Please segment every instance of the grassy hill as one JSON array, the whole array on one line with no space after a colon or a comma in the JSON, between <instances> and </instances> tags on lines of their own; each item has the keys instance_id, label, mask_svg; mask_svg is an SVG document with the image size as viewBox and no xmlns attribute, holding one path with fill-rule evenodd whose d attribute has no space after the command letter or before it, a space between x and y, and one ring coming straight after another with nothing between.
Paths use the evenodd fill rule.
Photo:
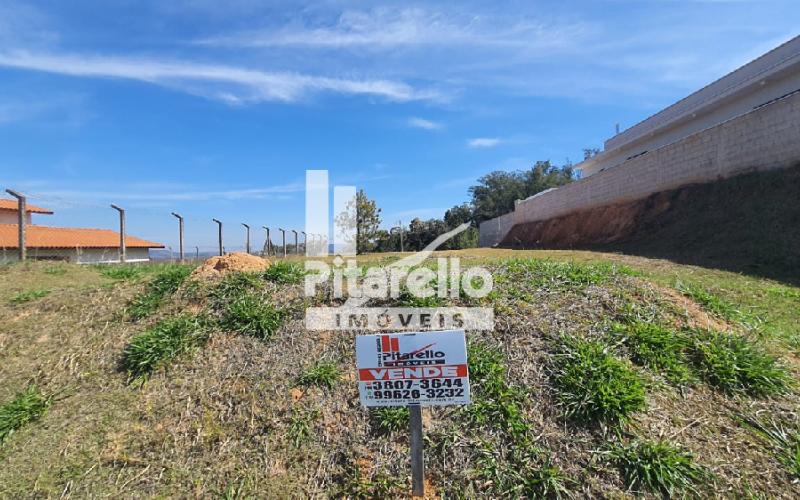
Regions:
<instances>
[{"instance_id":1,"label":"grassy hill","mask_svg":"<svg viewBox=\"0 0 800 500\"><path fill-rule=\"evenodd\" d=\"M230 274L222 279L191 279L191 268L173 265L104 268L42 263L0 266L0 497L174 496L259 497L389 497L406 495L409 489L407 412L402 409L371 411L359 406L354 367L353 334L305 331L302 311L310 304L332 304L327 292L304 298L299 267L285 263L260 272ZM478 250L444 253L462 257L462 265L489 265L495 277L495 291L484 299L457 299L454 304L494 306L497 327L491 332L468 332L473 401L470 406L424 409L429 496L435 497L647 496L674 495L795 497L800 495L800 429L797 379L800 348L800 289L771 280L643 258L589 252ZM362 258L364 266L387 264L396 254Z\"/></svg>"}]
</instances>

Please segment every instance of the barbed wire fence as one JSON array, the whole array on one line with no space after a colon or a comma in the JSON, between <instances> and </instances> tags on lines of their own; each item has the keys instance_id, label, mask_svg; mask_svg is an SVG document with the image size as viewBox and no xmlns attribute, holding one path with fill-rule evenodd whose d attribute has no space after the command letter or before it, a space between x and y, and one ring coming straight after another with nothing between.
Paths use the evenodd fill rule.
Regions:
<instances>
[{"instance_id":1,"label":"barbed wire fence","mask_svg":"<svg viewBox=\"0 0 800 500\"><path fill-rule=\"evenodd\" d=\"M50 193L40 193L33 190L17 191L25 197L27 210L23 226L27 234L25 248L26 258L34 260L68 261L79 263L107 263L159 261L176 262L181 260L180 241L183 240L183 260L188 262L205 260L211 256L239 252L270 258L280 258L306 254L306 245L328 245L323 235L309 235L299 229L279 228L268 221L222 221L221 235L217 233L216 244L210 244L207 234L201 237L193 236L191 228L206 227L216 229L214 219L172 210L138 206L135 202L126 207L124 203L107 203L84 199L78 200ZM84 209L109 212L109 220L120 219L117 228L100 230L92 228L60 227L38 224L32 219L44 217L54 212L31 212L31 205L55 211L59 209ZM174 225L176 245L166 244L162 248L149 246L147 235L131 235L126 225L138 215L150 220L154 217L162 218ZM0 245L0 263L16 260L21 256L16 236L18 214L3 210L4 214L0 221L1 240L15 243ZM226 243L225 234L229 231L240 231L244 234L249 233L244 245ZM115 233L120 242L113 244L109 241L109 232ZM279 229L285 229L285 240L280 236ZM58 243L60 238L71 244Z\"/></svg>"}]
</instances>

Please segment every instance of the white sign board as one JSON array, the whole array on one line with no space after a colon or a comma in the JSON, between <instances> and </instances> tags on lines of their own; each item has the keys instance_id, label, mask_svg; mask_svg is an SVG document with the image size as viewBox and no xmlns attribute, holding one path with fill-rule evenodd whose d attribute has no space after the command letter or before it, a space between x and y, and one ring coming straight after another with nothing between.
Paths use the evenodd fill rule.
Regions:
<instances>
[{"instance_id":1,"label":"white sign board","mask_svg":"<svg viewBox=\"0 0 800 500\"><path fill-rule=\"evenodd\" d=\"M465 333L461 331L451 331L383 334L356 336L356 355L360 401L365 406L406 406L410 404L431 405L462 405L470 403L470 395Z\"/></svg>"}]
</instances>

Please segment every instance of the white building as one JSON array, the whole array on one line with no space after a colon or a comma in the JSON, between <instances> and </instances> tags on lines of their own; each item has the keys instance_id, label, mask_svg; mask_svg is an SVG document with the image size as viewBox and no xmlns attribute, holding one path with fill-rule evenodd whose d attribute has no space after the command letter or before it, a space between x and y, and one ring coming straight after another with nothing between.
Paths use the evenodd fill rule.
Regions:
<instances>
[{"instance_id":1,"label":"white building","mask_svg":"<svg viewBox=\"0 0 800 500\"><path fill-rule=\"evenodd\" d=\"M28 258L36 260L51 260L78 263L120 263L119 233L111 230L103 229L70 228L52 227L32 224L32 214L53 214L51 210L27 204L26 213L26 248ZM0 262L9 262L18 260L19 245L18 206L15 200L0 199ZM165 248L162 244L148 241L126 234L126 262L146 262L150 260L149 248Z\"/></svg>"},{"instance_id":2,"label":"white building","mask_svg":"<svg viewBox=\"0 0 800 500\"><path fill-rule=\"evenodd\" d=\"M560 245L559 241L543 241L537 228L541 223L570 215L636 201L657 193L680 188L692 184L707 183L749 172L788 168L800 165L800 36L780 46L607 140L603 152L575 166L582 171L582 179L516 203L513 211L480 223L480 246L507 245ZM570 241L590 241L581 235L593 234L597 228L586 227L568 236Z\"/></svg>"},{"instance_id":3,"label":"white building","mask_svg":"<svg viewBox=\"0 0 800 500\"><path fill-rule=\"evenodd\" d=\"M698 132L710 128L796 92L800 92L800 35L776 48L631 127L605 141L603 152L577 165L585 177L606 169L619 165Z\"/></svg>"}]
</instances>

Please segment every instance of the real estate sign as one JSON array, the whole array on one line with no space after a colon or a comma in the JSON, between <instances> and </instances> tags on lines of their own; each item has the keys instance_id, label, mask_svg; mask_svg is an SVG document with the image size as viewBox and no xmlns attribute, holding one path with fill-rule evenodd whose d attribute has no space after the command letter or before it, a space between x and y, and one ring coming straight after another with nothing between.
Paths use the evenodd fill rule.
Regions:
<instances>
[{"instance_id":1,"label":"real estate sign","mask_svg":"<svg viewBox=\"0 0 800 500\"><path fill-rule=\"evenodd\" d=\"M356 337L356 355L360 401L365 406L451 405L461 405L470 403L469 375L464 331L448 331L365 335Z\"/></svg>"}]
</instances>

